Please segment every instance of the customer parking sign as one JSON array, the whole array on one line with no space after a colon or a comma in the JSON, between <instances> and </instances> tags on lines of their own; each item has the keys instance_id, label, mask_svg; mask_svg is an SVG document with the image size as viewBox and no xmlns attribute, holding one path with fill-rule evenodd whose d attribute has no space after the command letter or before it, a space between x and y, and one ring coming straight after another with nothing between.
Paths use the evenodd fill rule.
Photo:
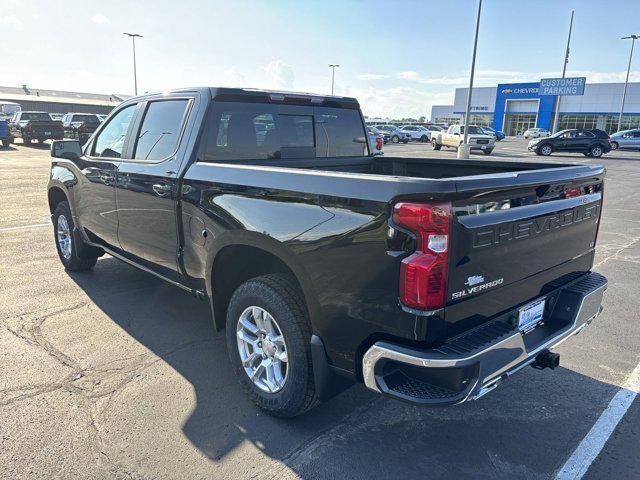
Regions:
<instances>
[{"instance_id":1,"label":"customer parking sign","mask_svg":"<svg viewBox=\"0 0 640 480\"><path fill-rule=\"evenodd\" d=\"M572 78L558 78L542 79L540 82L539 95L552 95L556 96L575 95L584 95L584 88L586 81L586 77L574 77Z\"/></svg>"}]
</instances>

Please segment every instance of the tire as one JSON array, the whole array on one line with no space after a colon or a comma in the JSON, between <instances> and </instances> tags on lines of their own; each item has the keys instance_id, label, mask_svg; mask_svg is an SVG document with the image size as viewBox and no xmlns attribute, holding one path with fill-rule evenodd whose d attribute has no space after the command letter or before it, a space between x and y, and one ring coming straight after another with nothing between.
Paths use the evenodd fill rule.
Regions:
<instances>
[{"instance_id":1,"label":"tire","mask_svg":"<svg viewBox=\"0 0 640 480\"><path fill-rule=\"evenodd\" d=\"M243 390L256 405L270 415L287 418L300 415L317 404L310 345L311 330L306 307L303 297L296 283L290 276L281 274L270 274L251 279L240 285L231 298L227 312L226 333L228 352L232 367ZM254 315L256 307L259 313L258 318L264 318L264 312L268 313L274 321L261 323L274 325L283 343L275 342L261 350L264 345L258 333L242 327L247 324L256 327L260 322ZM262 362L278 362L278 356L285 350L287 361L280 360L278 365L273 367L271 379L260 380L267 374ZM248 359L256 356L248 368L258 370L258 380L254 382L243 365L241 355ZM244 343L238 332L243 331L243 337L252 341ZM274 354L273 345L277 345ZM286 367L285 374L281 371Z\"/></svg>"},{"instance_id":2,"label":"tire","mask_svg":"<svg viewBox=\"0 0 640 480\"><path fill-rule=\"evenodd\" d=\"M406 139L401 142L406 145L409 141L410 140Z\"/></svg>"},{"instance_id":3,"label":"tire","mask_svg":"<svg viewBox=\"0 0 640 480\"><path fill-rule=\"evenodd\" d=\"M43 139L37 139L37 142L40 144L42 144L47 140Z\"/></svg>"},{"instance_id":4,"label":"tire","mask_svg":"<svg viewBox=\"0 0 640 480\"><path fill-rule=\"evenodd\" d=\"M612 141L610 144L612 150L617 150L619 148L619 144L615 141Z\"/></svg>"},{"instance_id":5,"label":"tire","mask_svg":"<svg viewBox=\"0 0 640 480\"><path fill-rule=\"evenodd\" d=\"M438 144L436 140L432 140L432 146L434 150L440 150L442 146Z\"/></svg>"},{"instance_id":6,"label":"tire","mask_svg":"<svg viewBox=\"0 0 640 480\"><path fill-rule=\"evenodd\" d=\"M428 136L427 135L423 135L420 137L420 141L424 143L428 142L429 140Z\"/></svg>"},{"instance_id":7,"label":"tire","mask_svg":"<svg viewBox=\"0 0 640 480\"><path fill-rule=\"evenodd\" d=\"M494 149L487 149L482 152L486 155L491 155L491 154L493 150Z\"/></svg>"},{"instance_id":8,"label":"tire","mask_svg":"<svg viewBox=\"0 0 640 480\"><path fill-rule=\"evenodd\" d=\"M595 145L590 148L589 155L594 158L598 158L602 156L604 152L603 147L599 145Z\"/></svg>"},{"instance_id":9,"label":"tire","mask_svg":"<svg viewBox=\"0 0 640 480\"><path fill-rule=\"evenodd\" d=\"M25 144L31 144L32 139L27 135L26 135L23 133L22 137L24 145Z\"/></svg>"},{"instance_id":10,"label":"tire","mask_svg":"<svg viewBox=\"0 0 640 480\"><path fill-rule=\"evenodd\" d=\"M93 268L97 261L98 255L79 255L80 249L84 252L89 250L82 245L77 245L76 242L77 235L72 234L75 226L68 202L64 200L57 205L53 215L54 237L58 254L60 259L66 270L76 272L87 271ZM68 244L62 239L64 238L68 239ZM65 226L66 222L66 235L64 234Z\"/></svg>"},{"instance_id":11,"label":"tire","mask_svg":"<svg viewBox=\"0 0 640 480\"><path fill-rule=\"evenodd\" d=\"M590 157L591 156L590 153L583 152L583 155L587 157Z\"/></svg>"},{"instance_id":12,"label":"tire","mask_svg":"<svg viewBox=\"0 0 640 480\"><path fill-rule=\"evenodd\" d=\"M545 144L537 148L536 153L537 153L541 154L539 155L548 156L552 154L553 150L552 146L548 144Z\"/></svg>"},{"instance_id":13,"label":"tire","mask_svg":"<svg viewBox=\"0 0 640 480\"><path fill-rule=\"evenodd\" d=\"M393 135L391 138L392 143L396 144L399 143L400 139L398 135Z\"/></svg>"},{"instance_id":14,"label":"tire","mask_svg":"<svg viewBox=\"0 0 640 480\"><path fill-rule=\"evenodd\" d=\"M10 138L7 138L2 140L2 145L6 148L7 148L11 145L11 141Z\"/></svg>"}]
</instances>

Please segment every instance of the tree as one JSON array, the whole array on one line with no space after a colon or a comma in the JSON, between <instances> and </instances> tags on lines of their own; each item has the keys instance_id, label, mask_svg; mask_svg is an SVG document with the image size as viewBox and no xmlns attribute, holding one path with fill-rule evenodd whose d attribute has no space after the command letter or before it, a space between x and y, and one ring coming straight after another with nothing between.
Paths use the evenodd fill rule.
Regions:
<instances>
[{"instance_id":1,"label":"tree","mask_svg":"<svg viewBox=\"0 0 640 480\"><path fill-rule=\"evenodd\" d=\"M425 123L426 117L424 116L420 116L418 120L418 123Z\"/></svg>"}]
</instances>

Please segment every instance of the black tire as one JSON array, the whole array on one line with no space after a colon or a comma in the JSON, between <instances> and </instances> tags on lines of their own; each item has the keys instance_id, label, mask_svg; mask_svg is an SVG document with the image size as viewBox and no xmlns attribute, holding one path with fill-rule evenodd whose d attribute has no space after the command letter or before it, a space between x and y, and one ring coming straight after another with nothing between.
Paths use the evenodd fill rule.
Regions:
<instances>
[{"instance_id":1,"label":"black tire","mask_svg":"<svg viewBox=\"0 0 640 480\"><path fill-rule=\"evenodd\" d=\"M427 135L423 135L420 137L420 141L424 143L428 142L429 140L428 136Z\"/></svg>"},{"instance_id":2,"label":"black tire","mask_svg":"<svg viewBox=\"0 0 640 480\"><path fill-rule=\"evenodd\" d=\"M9 138L2 140L2 145L6 148L8 148L11 144L11 139Z\"/></svg>"},{"instance_id":3,"label":"black tire","mask_svg":"<svg viewBox=\"0 0 640 480\"><path fill-rule=\"evenodd\" d=\"M485 155L491 155L491 154L493 150L494 149L487 149L483 150L483 152Z\"/></svg>"},{"instance_id":4,"label":"black tire","mask_svg":"<svg viewBox=\"0 0 640 480\"><path fill-rule=\"evenodd\" d=\"M587 157L590 157L591 156L590 153L583 152L583 155Z\"/></svg>"},{"instance_id":5,"label":"black tire","mask_svg":"<svg viewBox=\"0 0 640 480\"><path fill-rule=\"evenodd\" d=\"M410 140L406 139L402 141L403 144L407 144L409 141Z\"/></svg>"},{"instance_id":6,"label":"black tire","mask_svg":"<svg viewBox=\"0 0 640 480\"><path fill-rule=\"evenodd\" d=\"M536 153L543 156L550 156L553 151L553 147L549 144L543 144L536 149Z\"/></svg>"},{"instance_id":7,"label":"black tire","mask_svg":"<svg viewBox=\"0 0 640 480\"><path fill-rule=\"evenodd\" d=\"M22 139L24 144L31 144L32 139L27 135L24 132L22 135Z\"/></svg>"},{"instance_id":8,"label":"black tire","mask_svg":"<svg viewBox=\"0 0 640 480\"><path fill-rule=\"evenodd\" d=\"M442 146L438 144L436 140L434 138L432 141L432 146L434 150L440 150Z\"/></svg>"},{"instance_id":9,"label":"black tire","mask_svg":"<svg viewBox=\"0 0 640 480\"><path fill-rule=\"evenodd\" d=\"M604 152L603 146L599 145L595 145L590 148L589 155L594 158L598 158L602 156Z\"/></svg>"},{"instance_id":10,"label":"black tire","mask_svg":"<svg viewBox=\"0 0 640 480\"><path fill-rule=\"evenodd\" d=\"M279 274L270 274L251 279L240 285L231 298L227 312L226 333L228 352L232 367L242 388L256 405L271 415L286 418L300 415L318 403L316 399L310 342L311 338L311 330L306 307L303 297L295 281L287 275ZM274 393L263 391L250 379L241 362L238 346L237 335L238 322L243 312L254 305L267 311L277 323L285 342L288 359L286 376L283 387Z\"/></svg>"},{"instance_id":11,"label":"black tire","mask_svg":"<svg viewBox=\"0 0 640 480\"><path fill-rule=\"evenodd\" d=\"M47 140L43 139L37 139L37 142L40 144L42 144Z\"/></svg>"},{"instance_id":12,"label":"black tire","mask_svg":"<svg viewBox=\"0 0 640 480\"><path fill-rule=\"evenodd\" d=\"M619 146L618 142L614 141L613 140L610 144L612 150L617 150Z\"/></svg>"},{"instance_id":13,"label":"black tire","mask_svg":"<svg viewBox=\"0 0 640 480\"><path fill-rule=\"evenodd\" d=\"M396 144L399 143L400 139L398 135L393 135L391 138L392 143Z\"/></svg>"},{"instance_id":14,"label":"black tire","mask_svg":"<svg viewBox=\"0 0 640 480\"><path fill-rule=\"evenodd\" d=\"M73 232L75 226L68 202L63 200L57 205L53 215L54 237L58 254L60 259L66 270L77 272L91 270L97 261L98 255L91 255L91 250L83 245L76 245L76 236ZM67 223L71 248L69 255L63 252L58 232L60 217L64 217ZM82 250L83 256L79 255Z\"/></svg>"}]
</instances>

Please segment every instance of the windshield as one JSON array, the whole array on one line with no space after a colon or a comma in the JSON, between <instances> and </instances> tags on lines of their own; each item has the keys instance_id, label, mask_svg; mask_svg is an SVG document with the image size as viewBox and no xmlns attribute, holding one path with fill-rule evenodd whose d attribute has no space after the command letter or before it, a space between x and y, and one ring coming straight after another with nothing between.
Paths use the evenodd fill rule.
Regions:
<instances>
[{"instance_id":1,"label":"windshield","mask_svg":"<svg viewBox=\"0 0 640 480\"><path fill-rule=\"evenodd\" d=\"M17 112L21 110L21 109L20 105L14 104L0 104L0 113L7 115L12 115Z\"/></svg>"},{"instance_id":2,"label":"windshield","mask_svg":"<svg viewBox=\"0 0 640 480\"><path fill-rule=\"evenodd\" d=\"M45 121L51 121L51 120L50 116L46 113L32 112L23 112L21 115L20 119L23 120Z\"/></svg>"},{"instance_id":3,"label":"windshield","mask_svg":"<svg viewBox=\"0 0 640 480\"><path fill-rule=\"evenodd\" d=\"M476 126L469 126L468 131L469 134L484 134L484 132L480 127ZM464 133L465 126L461 126L460 129L461 133Z\"/></svg>"}]
</instances>

